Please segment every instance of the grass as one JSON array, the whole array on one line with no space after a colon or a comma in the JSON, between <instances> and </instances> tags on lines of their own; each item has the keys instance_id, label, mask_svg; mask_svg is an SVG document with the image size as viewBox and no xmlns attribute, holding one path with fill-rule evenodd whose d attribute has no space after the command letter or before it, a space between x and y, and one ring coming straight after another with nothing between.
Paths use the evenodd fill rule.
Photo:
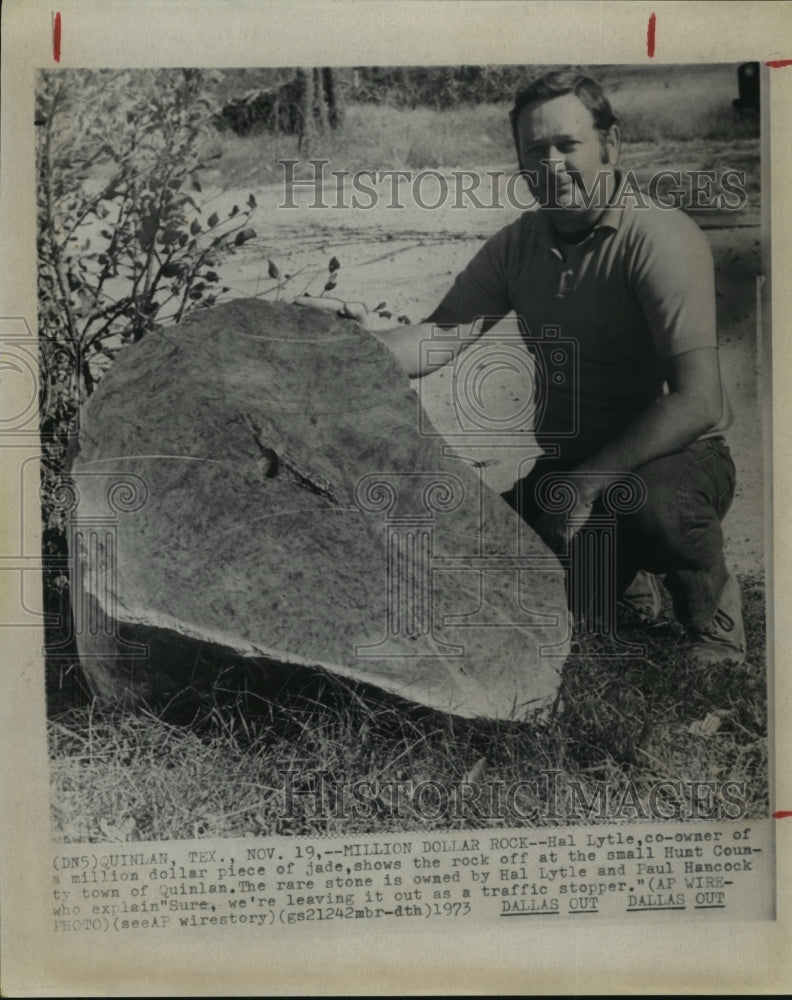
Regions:
<instances>
[{"instance_id":1,"label":"grass","mask_svg":"<svg viewBox=\"0 0 792 1000\"><path fill-rule=\"evenodd\" d=\"M284 159L306 161L313 157L330 160L331 169L361 170L412 169L506 163L514 159L513 147L505 105L474 105L443 111L421 108L407 110L369 104L348 106L344 127L318 138L312 147L299 146L297 136L263 133L242 137L229 132L208 135L206 142L207 155L222 152L221 169L224 184L229 187L257 182L266 183L282 179L282 170L278 161Z\"/></svg>"},{"instance_id":2,"label":"grass","mask_svg":"<svg viewBox=\"0 0 792 1000\"><path fill-rule=\"evenodd\" d=\"M509 103L462 105L444 111L427 108L404 109L374 104L348 105L344 127L315 140L313 148L299 148L296 136L263 133L242 138L230 132L209 135L206 140L208 153L222 152L222 183L228 187L278 181L282 176L281 159L307 160L312 157L328 158L332 170L367 170L513 166L515 154L508 118ZM747 143L757 164L759 148L755 122L747 122L735 116L731 101L737 94L735 69L732 65L632 71L629 67L608 68L596 73L604 85L621 120L624 145L648 144L655 167L677 160L676 146L700 143Z\"/></svg>"},{"instance_id":3,"label":"grass","mask_svg":"<svg viewBox=\"0 0 792 1000\"><path fill-rule=\"evenodd\" d=\"M625 142L654 142L662 146L666 142L699 140L718 141L746 138L755 130L756 123L743 120L735 115L731 101L737 97L737 80L736 65L714 65L707 67L687 66L642 68L615 68L602 75L602 82L622 123Z\"/></svg>"},{"instance_id":4,"label":"grass","mask_svg":"<svg viewBox=\"0 0 792 1000\"><path fill-rule=\"evenodd\" d=\"M62 841L124 841L292 834L305 835L565 824L569 822L642 818L658 782L745 782L745 819L768 814L764 584L742 577L749 655L744 666L704 676L686 660L680 629L668 618L658 627L623 632L626 638L646 645L645 658L614 658L611 640L592 636L566 664L557 707L526 723L514 724L464 720L421 709L323 674L295 680L270 701L220 678L188 725L176 723L163 711L133 715L102 711L84 698L59 696L49 724L53 834ZM354 807L351 818L339 817L339 787L363 781L375 783L366 808ZM581 802L595 801L597 790L609 794L609 814L587 813ZM474 805L467 804L460 782L476 789ZM513 799L504 798L504 788L522 782ZM311 774L325 773L324 787Z\"/></svg>"}]
</instances>

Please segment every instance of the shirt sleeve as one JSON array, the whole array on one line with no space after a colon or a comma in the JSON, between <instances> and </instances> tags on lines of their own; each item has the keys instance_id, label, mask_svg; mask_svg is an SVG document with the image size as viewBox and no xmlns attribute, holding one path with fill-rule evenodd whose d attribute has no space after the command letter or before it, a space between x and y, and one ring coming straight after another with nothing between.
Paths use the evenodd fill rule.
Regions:
<instances>
[{"instance_id":1,"label":"shirt sleeve","mask_svg":"<svg viewBox=\"0 0 792 1000\"><path fill-rule=\"evenodd\" d=\"M713 258L707 239L694 221L679 210L664 210L657 207L653 225L645 227L638 245L633 278L633 290L645 315L658 356L663 361L687 351L705 347L717 347L717 333Z\"/></svg>"},{"instance_id":2,"label":"shirt sleeve","mask_svg":"<svg viewBox=\"0 0 792 1000\"><path fill-rule=\"evenodd\" d=\"M512 225L492 236L475 255L464 270L457 276L452 286L428 321L440 324L468 324L480 317L490 318L493 323L507 314L512 308L509 302L507 276L509 251L512 240Z\"/></svg>"}]
</instances>

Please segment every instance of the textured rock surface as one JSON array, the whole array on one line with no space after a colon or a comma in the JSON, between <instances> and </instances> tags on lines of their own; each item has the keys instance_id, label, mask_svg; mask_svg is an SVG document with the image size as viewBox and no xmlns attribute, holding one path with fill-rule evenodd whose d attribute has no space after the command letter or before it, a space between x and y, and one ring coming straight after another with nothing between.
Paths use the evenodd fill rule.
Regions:
<instances>
[{"instance_id":1,"label":"textured rock surface","mask_svg":"<svg viewBox=\"0 0 792 1000\"><path fill-rule=\"evenodd\" d=\"M289 671L289 664L317 667L378 686L414 701L466 716L521 718L554 696L569 639L562 573L542 543L464 462L445 454L441 438L419 434L416 394L384 346L354 324L308 309L243 299L199 314L178 328L164 328L123 352L84 409L73 476L80 498L71 522L83 572L75 614L84 669L100 697L117 700L161 698L190 682L189 669L173 651L182 636L260 665L263 672ZM117 635L149 646L145 650L118 644Z\"/></svg>"}]
</instances>

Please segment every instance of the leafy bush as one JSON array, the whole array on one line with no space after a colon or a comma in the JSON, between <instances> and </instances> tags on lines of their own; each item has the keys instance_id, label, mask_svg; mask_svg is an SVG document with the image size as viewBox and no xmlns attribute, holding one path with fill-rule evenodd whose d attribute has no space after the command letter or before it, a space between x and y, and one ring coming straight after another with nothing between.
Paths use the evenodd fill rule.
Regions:
<instances>
[{"instance_id":1,"label":"leafy bush","mask_svg":"<svg viewBox=\"0 0 792 1000\"><path fill-rule=\"evenodd\" d=\"M203 74L198 70L139 72L44 73L38 95L39 323L46 347L53 342L72 356L82 392L89 395L102 370L123 344L137 340L163 319L180 320L192 307L211 305L217 298L218 258L256 234L247 226L256 204L252 194L246 208L223 220L213 213L202 226L197 217L202 212L194 197L202 191L197 173L206 165L200 158L201 139L215 110L203 91Z\"/></svg>"},{"instance_id":2,"label":"leafy bush","mask_svg":"<svg viewBox=\"0 0 792 1000\"><path fill-rule=\"evenodd\" d=\"M242 211L235 205L229 216L201 218L199 171L206 165L201 153L216 108L210 96L211 78L199 70L113 71L64 70L41 73L37 95L38 298L42 380L41 426L44 457L42 492L45 557L65 555L61 505L57 504L65 453L78 410L124 345L141 339L158 323L180 320L192 310L212 305L224 291L216 269L225 257L256 235L249 223L257 205L252 194ZM61 571L45 574L45 591L63 592L66 578Z\"/></svg>"}]
</instances>

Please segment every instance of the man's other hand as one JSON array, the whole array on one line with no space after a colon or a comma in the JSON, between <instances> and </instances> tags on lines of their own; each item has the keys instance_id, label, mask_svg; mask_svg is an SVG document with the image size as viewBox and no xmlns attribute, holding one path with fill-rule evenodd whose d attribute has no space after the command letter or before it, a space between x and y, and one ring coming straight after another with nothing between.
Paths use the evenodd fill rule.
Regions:
<instances>
[{"instance_id":1,"label":"man's other hand","mask_svg":"<svg viewBox=\"0 0 792 1000\"><path fill-rule=\"evenodd\" d=\"M591 516L593 508L593 502L584 502L579 500L571 512L551 513L543 513L535 524L535 530L549 548L557 554L566 550L574 537L588 521Z\"/></svg>"}]
</instances>

